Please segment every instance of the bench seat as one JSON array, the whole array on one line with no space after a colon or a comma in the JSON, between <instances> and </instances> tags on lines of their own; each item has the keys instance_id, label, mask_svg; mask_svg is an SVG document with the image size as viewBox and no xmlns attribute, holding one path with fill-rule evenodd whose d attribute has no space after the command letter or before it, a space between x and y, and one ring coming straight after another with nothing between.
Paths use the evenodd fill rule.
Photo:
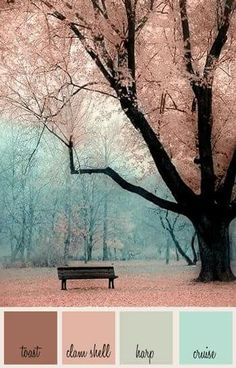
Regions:
<instances>
[{"instance_id":1,"label":"bench seat","mask_svg":"<svg viewBox=\"0 0 236 368\"><path fill-rule=\"evenodd\" d=\"M61 286L61 290L66 290L66 281L70 279L107 279L109 280L108 287L114 289L114 280L119 277L115 275L114 268L113 266L103 266L91 267L84 266L80 267L59 267L57 268L58 274L58 278L62 281Z\"/></svg>"}]
</instances>

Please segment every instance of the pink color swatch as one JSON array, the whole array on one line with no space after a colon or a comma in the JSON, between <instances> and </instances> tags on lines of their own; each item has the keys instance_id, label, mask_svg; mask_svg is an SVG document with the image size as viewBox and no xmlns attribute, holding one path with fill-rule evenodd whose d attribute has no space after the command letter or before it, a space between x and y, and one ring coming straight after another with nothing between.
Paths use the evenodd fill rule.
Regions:
<instances>
[{"instance_id":1,"label":"pink color swatch","mask_svg":"<svg viewBox=\"0 0 236 368\"><path fill-rule=\"evenodd\" d=\"M63 317L62 344L63 364L87 364L91 365L98 364L115 364L115 312L64 312Z\"/></svg>"}]
</instances>

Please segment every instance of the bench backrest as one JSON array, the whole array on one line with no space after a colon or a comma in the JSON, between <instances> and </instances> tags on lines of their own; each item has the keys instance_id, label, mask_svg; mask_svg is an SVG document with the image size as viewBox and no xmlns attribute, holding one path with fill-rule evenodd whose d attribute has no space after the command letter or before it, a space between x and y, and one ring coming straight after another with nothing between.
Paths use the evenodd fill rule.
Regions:
<instances>
[{"instance_id":1,"label":"bench backrest","mask_svg":"<svg viewBox=\"0 0 236 368\"><path fill-rule=\"evenodd\" d=\"M114 268L115 267L110 266L108 267L58 267L58 277L60 280L67 279L79 279L106 278L111 278L115 277Z\"/></svg>"}]
</instances>

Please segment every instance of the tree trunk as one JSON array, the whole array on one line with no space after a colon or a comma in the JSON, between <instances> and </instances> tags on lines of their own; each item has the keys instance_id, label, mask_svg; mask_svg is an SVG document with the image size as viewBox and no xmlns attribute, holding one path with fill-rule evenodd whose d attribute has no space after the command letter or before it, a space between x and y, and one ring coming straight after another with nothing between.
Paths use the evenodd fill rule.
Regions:
<instances>
[{"instance_id":1,"label":"tree trunk","mask_svg":"<svg viewBox=\"0 0 236 368\"><path fill-rule=\"evenodd\" d=\"M107 240L107 236L108 218L107 214L108 210L108 199L106 194L104 205L104 211L103 228L103 261L109 260L108 259L108 251Z\"/></svg>"},{"instance_id":2,"label":"tree trunk","mask_svg":"<svg viewBox=\"0 0 236 368\"><path fill-rule=\"evenodd\" d=\"M30 230L29 237L27 242L26 253L26 260L28 264L31 260L32 246L32 233Z\"/></svg>"},{"instance_id":3,"label":"tree trunk","mask_svg":"<svg viewBox=\"0 0 236 368\"><path fill-rule=\"evenodd\" d=\"M91 234L90 233L89 238L87 252L87 261L91 261L92 259L93 242L93 235Z\"/></svg>"},{"instance_id":4,"label":"tree trunk","mask_svg":"<svg viewBox=\"0 0 236 368\"><path fill-rule=\"evenodd\" d=\"M91 261L92 259L92 247L89 243L87 251L87 261Z\"/></svg>"},{"instance_id":5,"label":"tree trunk","mask_svg":"<svg viewBox=\"0 0 236 368\"><path fill-rule=\"evenodd\" d=\"M226 220L216 216L209 216L205 215L200 218L196 223L195 221L195 226L198 238L200 255L201 263L201 270L199 276L197 280L202 282L217 281L232 281L236 279L232 272L230 265L230 254L229 231L229 224Z\"/></svg>"},{"instance_id":6,"label":"tree trunk","mask_svg":"<svg viewBox=\"0 0 236 368\"><path fill-rule=\"evenodd\" d=\"M88 243L87 236L84 236L83 240L84 238L84 260L85 264L87 263L88 259Z\"/></svg>"},{"instance_id":7,"label":"tree trunk","mask_svg":"<svg viewBox=\"0 0 236 368\"><path fill-rule=\"evenodd\" d=\"M24 267L25 267L25 248L23 247L22 246L20 250L20 254L21 266Z\"/></svg>"},{"instance_id":8,"label":"tree trunk","mask_svg":"<svg viewBox=\"0 0 236 368\"><path fill-rule=\"evenodd\" d=\"M165 263L168 264L169 264L170 258L170 245L168 240L166 248L166 256Z\"/></svg>"},{"instance_id":9,"label":"tree trunk","mask_svg":"<svg viewBox=\"0 0 236 368\"><path fill-rule=\"evenodd\" d=\"M66 184L65 203L65 214L67 222L67 231L64 242L64 265L68 266L69 257L70 253L71 239L71 233L72 213L72 182L71 175L69 174L66 179Z\"/></svg>"},{"instance_id":10,"label":"tree trunk","mask_svg":"<svg viewBox=\"0 0 236 368\"><path fill-rule=\"evenodd\" d=\"M33 215L31 210L30 216L29 231L27 242L26 251L27 251L26 258L27 262L29 263L31 259L32 245L33 229Z\"/></svg>"},{"instance_id":11,"label":"tree trunk","mask_svg":"<svg viewBox=\"0 0 236 368\"><path fill-rule=\"evenodd\" d=\"M180 258L179 255L177 248L175 248L176 256L176 261L178 262Z\"/></svg>"},{"instance_id":12,"label":"tree trunk","mask_svg":"<svg viewBox=\"0 0 236 368\"><path fill-rule=\"evenodd\" d=\"M64 242L64 265L67 266L68 266L69 255L70 247L70 236L68 233Z\"/></svg>"}]
</instances>

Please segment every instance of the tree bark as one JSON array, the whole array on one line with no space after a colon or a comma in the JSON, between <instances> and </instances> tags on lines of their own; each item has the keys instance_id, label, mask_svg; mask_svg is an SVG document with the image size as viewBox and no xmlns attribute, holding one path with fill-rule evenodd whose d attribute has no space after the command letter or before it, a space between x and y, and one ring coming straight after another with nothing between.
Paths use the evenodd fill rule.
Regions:
<instances>
[{"instance_id":1,"label":"tree bark","mask_svg":"<svg viewBox=\"0 0 236 368\"><path fill-rule=\"evenodd\" d=\"M230 267L230 253L229 230L229 223L224 217L203 215L195 222L195 227L197 234L199 245L201 264L201 270L197 280L202 282L219 281L232 281L236 279Z\"/></svg>"}]
</instances>

